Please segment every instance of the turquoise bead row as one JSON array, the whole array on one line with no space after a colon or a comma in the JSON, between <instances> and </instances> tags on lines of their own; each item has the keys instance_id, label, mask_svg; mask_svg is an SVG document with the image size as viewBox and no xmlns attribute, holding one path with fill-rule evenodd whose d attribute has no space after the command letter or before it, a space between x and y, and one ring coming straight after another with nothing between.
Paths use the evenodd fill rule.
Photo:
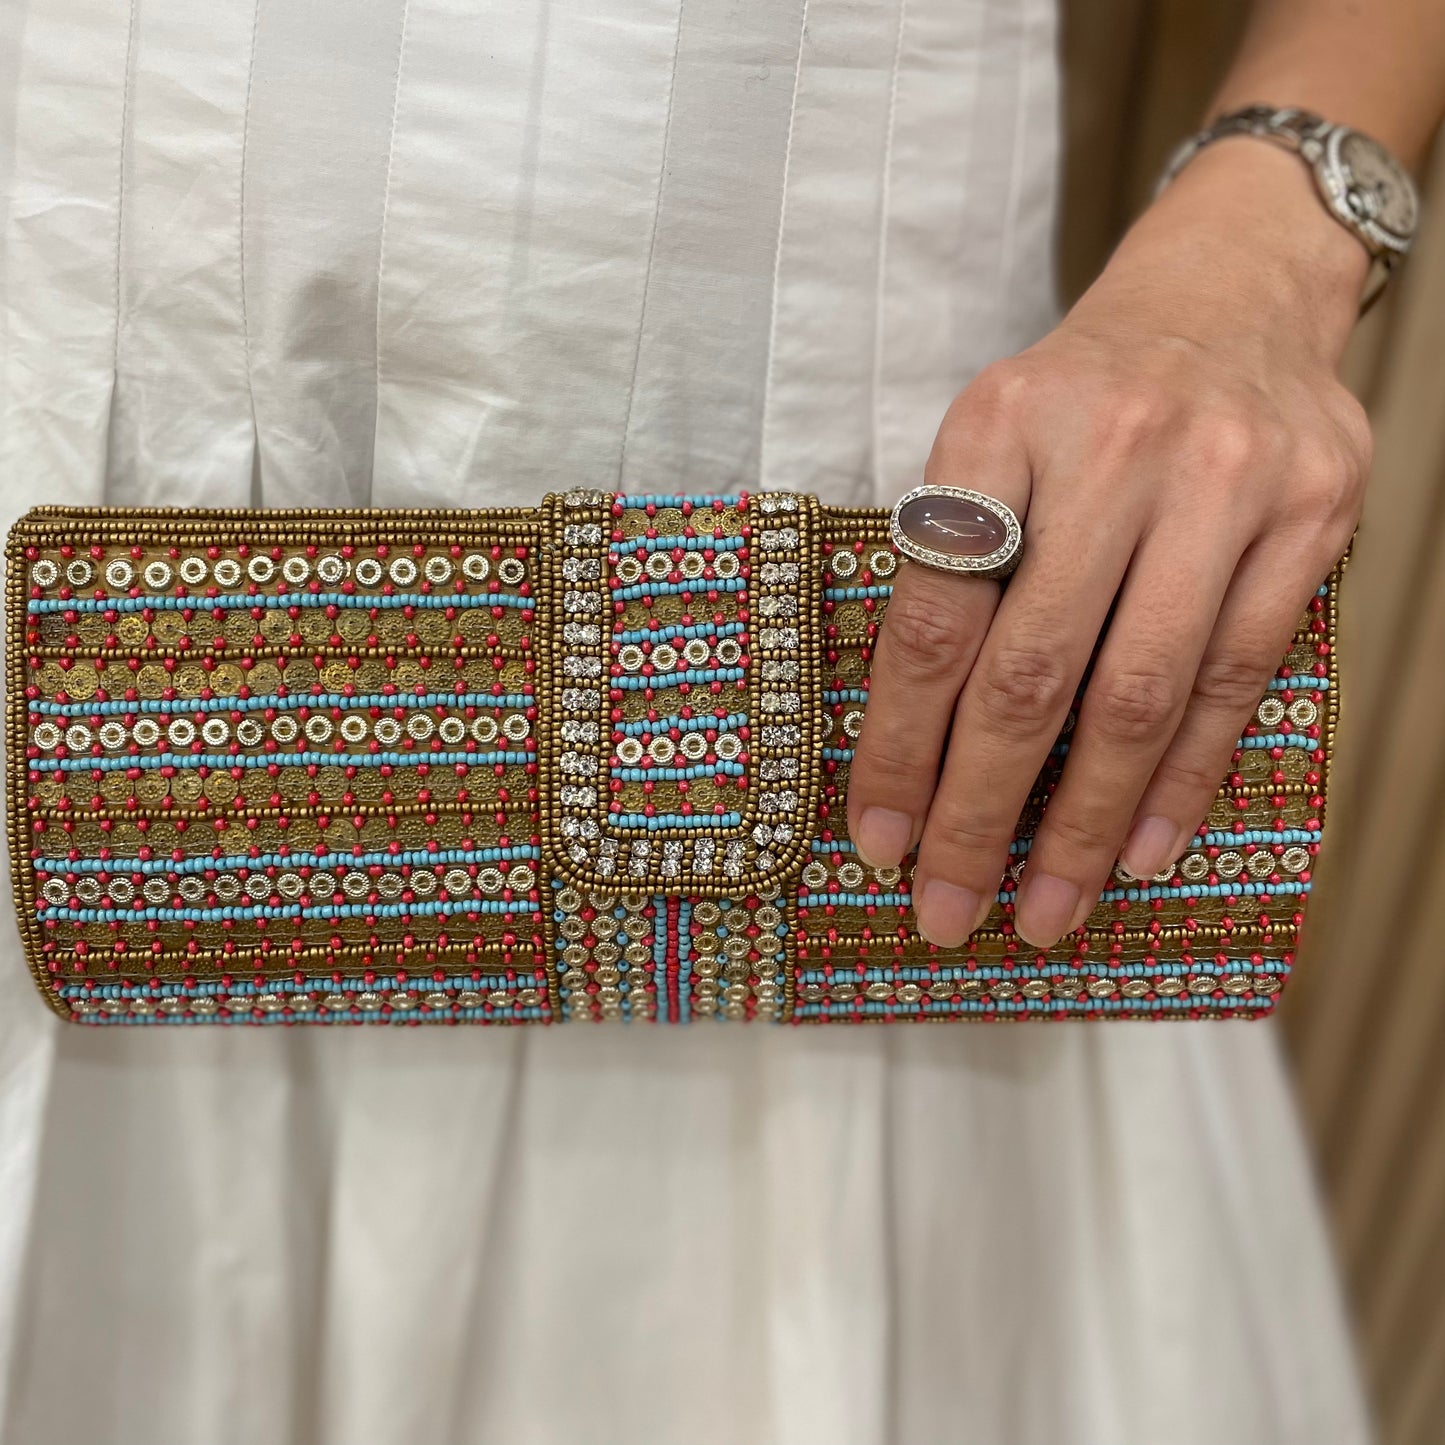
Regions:
<instances>
[{"instance_id":1,"label":"turquoise bead row","mask_svg":"<svg viewBox=\"0 0 1445 1445\"><path fill-rule=\"evenodd\" d=\"M656 1020L661 1023L678 1022L671 1014L666 975L666 955L669 938L667 915L668 911L666 898L654 898L655 914L653 921L652 948L652 975L656 990ZM630 992L623 1002L624 1016L631 1017Z\"/></svg>"},{"instance_id":2,"label":"turquoise bead row","mask_svg":"<svg viewBox=\"0 0 1445 1445\"><path fill-rule=\"evenodd\" d=\"M1077 1013L1082 1014L1136 1014L1185 1013L1202 1007L1227 1012L1242 1011L1252 1015L1274 1007L1274 996L1244 998L1182 995L1173 997L1099 999L1083 994L1073 999L1053 998L1035 1000L1022 995L1006 1000L967 1000L958 998L909 1004L868 1000L798 1003L795 1008L796 1019L850 1019L859 1015L883 1018L905 1016L1040 1014Z\"/></svg>"},{"instance_id":3,"label":"turquoise bead row","mask_svg":"<svg viewBox=\"0 0 1445 1445\"><path fill-rule=\"evenodd\" d=\"M736 811L720 814L662 814L651 816L644 814L623 814L609 815L607 821L614 828L657 830L667 828L677 828L726 829L740 826L743 816Z\"/></svg>"},{"instance_id":4,"label":"turquoise bead row","mask_svg":"<svg viewBox=\"0 0 1445 1445\"><path fill-rule=\"evenodd\" d=\"M540 913L539 905L524 900L467 899L404 903L354 903L327 905L269 904L249 907L187 908L146 907L137 909L48 907L37 911L39 919L89 923L169 921L215 922L266 919L395 918L479 913L484 914Z\"/></svg>"},{"instance_id":5,"label":"turquoise bead row","mask_svg":"<svg viewBox=\"0 0 1445 1445\"><path fill-rule=\"evenodd\" d=\"M675 715L654 720L646 719L614 724L615 730L627 736L638 736L650 734L664 735L674 730L682 732L701 731L715 729L721 732L732 731L749 723L748 715L743 713L731 713L721 718L708 714L687 718Z\"/></svg>"},{"instance_id":6,"label":"turquoise bead row","mask_svg":"<svg viewBox=\"0 0 1445 1445\"><path fill-rule=\"evenodd\" d=\"M534 844L476 849L455 849L384 851L355 854L346 852L239 854L216 858L201 856L183 859L121 857L69 860L47 857L36 858L35 867L42 873L174 874L179 875L234 871L240 869L263 870L271 867L329 869L380 866L422 866L538 859L541 851Z\"/></svg>"},{"instance_id":7,"label":"turquoise bead row","mask_svg":"<svg viewBox=\"0 0 1445 1445\"><path fill-rule=\"evenodd\" d=\"M671 551L675 550L696 551L738 551L747 547L747 539L740 536L715 537L705 534L692 537L676 535L653 538L639 537L611 544L611 551L619 556L640 552Z\"/></svg>"},{"instance_id":8,"label":"turquoise bead row","mask_svg":"<svg viewBox=\"0 0 1445 1445\"><path fill-rule=\"evenodd\" d=\"M320 992L392 991L403 988L429 991L450 989L460 991L476 989L513 992L541 986L532 976L483 976L479 979L469 973L447 975L439 982L427 976L410 975L405 981L395 974L366 979L357 975L344 976L339 983L328 977L310 977L299 982L293 977L271 979L258 984L248 979L237 979L225 986L218 980L202 980L190 985L181 981L136 984L100 983L90 986L79 983L61 983L57 992L69 999L87 998L158 999L170 997L193 997L250 996L265 993L292 995Z\"/></svg>"},{"instance_id":9,"label":"turquoise bead row","mask_svg":"<svg viewBox=\"0 0 1445 1445\"><path fill-rule=\"evenodd\" d=\"M1287 828L1276 830L1245 830L1238 832L1223 830L1211 830L1195 835L1188 846L1193 848L1206 847L1225 848L1250 845L1285 845L1295 843L1306 844L1317 843L1320 839L1320 830ZM857 853L855 845L849 839L815 840L810 843L810 851L820 855L838 854L845 855ZM1027 855L1032 847L1032 837L1014 838L1009 845L1009 854L1016 857Z\"/></svg>"},{"instance_id":10,"label":"turquoise bead row","mask_svg":"<svg viewBox=\"0 0 1445 1445\"><path fill-rule=\"evenodd\" d=\"M730 622L719 624L675 624L656 629L640 628L613 633L611 639L621 645L649 642L658 643L700 638L707 640L714 638L720 639L741 634L747 630L748 624L740 622Z\"/></svg>"},{"instance_id":11,"label":"turquoise bead row","mask_svg":"<svg viewBox=\"0 0 1445 1445\"><path fill-rule=\"evenodd\" d=\"M691 932L692 901L684 898L680 903L678 923L679 936L678 1015L674 1022L686 1025L691 1022L691 983L694 959ZM660 996L666 993L666 981L664 976L660 983L659 992Z\"/></svg>"},{"instance_id":12,"label":"turquoise bead row","mask_svg":"<svg viewBox=\"0 0 1445 1445\"><path fill-rule=\"evenodd\" d=\"M219 712L287 711L301 709L339 709L463 707L516 708L531 706L536 702L532 694L449 693L435 692L421 694L381 693L351 695L327 692L272 694L238 697L113 700L61 704L39 701L27 702L28 711L42 715L80 717L98 715L155 714Z\"/></svg>"},{"instance_id":13,"label":"turquoise bead row","mask_svg":"<svg viewBox=\"0 0 1445 1445\"><path fill-rule=\"evenodd\" d=\"M538 605L536 599L508 593L462 594L308 592L279 594L236 593L207 596L148 595L118 598L30 599L28 609L31 614L74 612L103 613L107 612L128 613L147 611L230 611L260 608L271 610L337 607L343 610L442 610L449 609L472 610L495 606L532 610Z\"/></svg>"},{"instance_id":14,"label":"turquoise bead row","mask_svg":"<svg viewBox=\"0 0 1445 1445\"><path fill-rule=\"evenodd\" d=\"M333 1012L314 1007L275 1014L248 1015L245 1021L250 1026L284 1026L298 1024L324 1024L335 1027L340 1024L397 1025L411 1023L436 1023L439 1012L420 1008L401 1010L347 1012L342 1019ZM111 1015L97 1013L79 1021L86 1025L100 1027L127 1026L180 1026L184 1027L228 1025L232 1020L222 1015L137 1015L126 1013ZM497 1011L477 1008L452 1008L446 1012L446 1018L457 1023L492 1023L497 1021ZM551 1010L537 1005L507 1010L506 1021L513 1023L540 1023L552 1021Z\"/></svg>"},{"instance_id":15,"label":"turquoise bead row","mask_svg":"<svg viewBox=\"0 0 1445 1445\"><path fill-rule=\"evenodd\" d=\"M701 763L684 767L662 767L646 768L627 766L612 768L611 777L621 782L671 781L690 780L721 775L742 776L746 770L741 763L722 760L712 763Z\"/></svg>"},{"instance_id":16,"label":"turquoise bead row","mask_svg":"<svg viewBox=\"0 0 1445 1445\"><path fill-rule=\"evenodd\" d=\"M627 601L647 597L714 592L736 592L745 590L749 585L747 578L701 578L673 583L669 582L639 583L611 589L610 596L616 600Z\"/></svg>"},{"instance_id":17,"label":"turquoise bead row","mask_svg":"<svg viewBox=\"0 0 1445 1445\"><path fill-rule=\"evenodd\" d=\"M305 751L273 754L160 753L153 756L93 757L69 758L34 764L41 771L146 771L169 767L187 770L202 767L218 770L264 768L274 766L339 766L363 768L432 766L469 765L517 765L536 761L530 752L475 752L435 751L358 753Z\"/></svg>"},{"instance_id":18,"label":"turquoise bead row","mask_svg":"<svg viewBox=\"0 0 1445 1445\"><path fill-rule=\"evenodd\" d=\"M646 675L623 674L609 678L609 685L620 690L658 690L675 687L681 684L707 684L715 681L734 682L743 680L746 672L740 667L728 668L700 669L691 668L671 672Z\"/></svg>"},{"instance_id":19,"label":"turquoise bead row","mask_svg":"<svg viewBox=\"0 0 1445 1445\"><path fill-rule=\"evenodd\" d=\"M1010 968L998 964L919 966L868 966L861 970L846 961L835 964L830 972L819 966L798 969L798 983L830 984L853 983L864 985L877 982L930 984L978 979L989 981L1006 979L1026 981L1036 977L1052 980L1082 974L1114 979L1205 974L1222 977L1233 974L1248 973L1285 977L1290 966L1280 958L1263 958L1257 963L1250 959L1228 958L1222 963L1212 956L1189 963L1166 959L1110 964L1105 956L1091 956L1079 963L1069 959L1048 959L1036 966L1028 960L1026 976L1017 966Z\"/></svg>"},{"instance_id":20,"label":"turquoise bead row","mask_svg":"<svg viewBox=\"0 0 1445 1445\"><path fill-rule=\"evenodd\" d=\"M1143 902L1163 899L1230 898L1245 896L1303 895L1309 893L1312 885L1308 881L1252 882L1212 885L1186 883L1178 886L1166 885L1107 889L1100 896L1100 902ZM800 907L910 907L912 902L910 894L899 892L860 893L854 892L803 892L798 899ZM996 897L999 903L1011 901L1012 893L1000 889Z\"/></svg>"},{"instance_id":21,"label":"turquoise bead row","mask_svg":"<svg viewBox=\"0 0 1445 1445\"><path fill-rule=\"evenodd\" d=\"M893 589L890 585L870 585L866 586L856 586L828 587L823 590L824 601L844 601L874 599L890 597Z\"/></svg>"},{"instance_id":22,"label":"turquoise bead row","mask_svg":"<svg viewBox=\"0 0 1445 1445\"><path fill-rule=\"evenodd\" d=\"M730 509L738 507L744 500L743 494L658 494L617 494L614 501L621 509L644 511L650 506L657 508L690 508L693 515L705 515L710 511L726 508Z\"/></svg>"}]
</instances>

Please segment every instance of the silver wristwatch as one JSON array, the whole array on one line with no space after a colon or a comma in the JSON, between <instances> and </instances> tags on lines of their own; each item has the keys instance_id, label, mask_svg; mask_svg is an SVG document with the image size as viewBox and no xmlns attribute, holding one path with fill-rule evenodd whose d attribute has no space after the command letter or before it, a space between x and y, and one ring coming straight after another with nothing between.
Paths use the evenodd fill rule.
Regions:
<instances>
[{"instance_id":1,"label":"silver wristwatch","mask_svg":"<svg viewBox=\"0 0 1445 1445\"><path fill-rule=\"evenodd\" d=\"M1419 196L1410 174L1377 142L1357 130L1330 122L1304 110L1256 105L1224 115L1180 145L1168 161L1157 189L1161 191L1202 148L1224 137L1247 135L1269 140L1299 154L1311 168L1320 195L1330 214L1359 238L1374 261L1362 304L1362 312L1378 297L1394 268L1409 250L1418 226Z\"/></svg>"}]
</instances>

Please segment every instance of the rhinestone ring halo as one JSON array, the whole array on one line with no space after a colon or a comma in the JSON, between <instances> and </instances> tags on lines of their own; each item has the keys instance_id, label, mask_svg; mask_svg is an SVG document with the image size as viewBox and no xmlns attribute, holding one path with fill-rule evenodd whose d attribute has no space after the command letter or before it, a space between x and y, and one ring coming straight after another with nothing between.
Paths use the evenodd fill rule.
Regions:
<instances>
[{"instance_id":1,"label":"rhinestone ring halo","mask_svg":"<svg viewBox=\"0 0 1445 1445\"><path fill-rule=\"evenodd\" d=\"M1017 567L1022 553L1022 528L1013 510L997 498L962 487L923 485L908 492L895 504L889 521L892 542L904 556L922 565L971 576L1000 580L1010 575Z\"/></svg>"}]
</instances>

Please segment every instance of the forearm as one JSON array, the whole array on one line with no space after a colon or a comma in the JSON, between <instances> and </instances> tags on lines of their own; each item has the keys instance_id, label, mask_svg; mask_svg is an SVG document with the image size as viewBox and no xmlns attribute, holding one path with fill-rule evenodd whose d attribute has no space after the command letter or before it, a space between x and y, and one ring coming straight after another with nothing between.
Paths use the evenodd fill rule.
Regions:
<instances>
[{"instance_id":1,"label":"forearm","mask_svg":"<svg viewBox=\"0 0 1445 1445\"><path fill-rule=\"evenodd\" d=\"M1301 107L1368 133L1409 165L1417 164L1445 110L1445 0L1258 0L1241 49L1210 107L1210 117L1254 103Z\"/></svg>"},{"instance_id":2,"label":"forearm","mask_svg":"<svg viewBox=\"0 0 1445 1445\"><path fill-rule=\"evenodd\" d=\"M1131 229L1100 279L1078 305L1083 317L1104 328L1123 299L1155 303L1186 339L1204 340L1223 332L1273 345L1280 334L1329 365L1337 361L1356 319L1369 264L1364 245L1329 214L1300 158L1252 137L1235 137L1208 146L1195 157ZM1209 118L1251 104L1295 106L1365 131L1407 161L1417 161L1445 109L1445 0L1261 0L1237 57L1208 111Z\"/></svg>"}]
</instances>

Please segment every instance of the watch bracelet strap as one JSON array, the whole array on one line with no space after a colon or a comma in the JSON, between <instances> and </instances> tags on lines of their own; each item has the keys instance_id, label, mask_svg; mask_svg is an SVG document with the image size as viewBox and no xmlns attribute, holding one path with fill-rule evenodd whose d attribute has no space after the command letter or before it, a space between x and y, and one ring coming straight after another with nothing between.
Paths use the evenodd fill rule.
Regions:
<instances>
[{"instance_id":1,"label":"watch bracelet strap","mask_svg":"<svg viewBox=\"0 0 1445 1445\"><path fill-rule=\"evenodd\" d=\"M1297 154L1303 154L1306 141L1322 139L1332 128L1331 124L1315 114L1295 108L1279 108L1256 104L1218 118L1210 124L1186 138L1169 157L1155 189L1156 197L1202 149L1216 141L1236 136L1249 136L1270 141Z\"/></svg>"}]
</instances>

